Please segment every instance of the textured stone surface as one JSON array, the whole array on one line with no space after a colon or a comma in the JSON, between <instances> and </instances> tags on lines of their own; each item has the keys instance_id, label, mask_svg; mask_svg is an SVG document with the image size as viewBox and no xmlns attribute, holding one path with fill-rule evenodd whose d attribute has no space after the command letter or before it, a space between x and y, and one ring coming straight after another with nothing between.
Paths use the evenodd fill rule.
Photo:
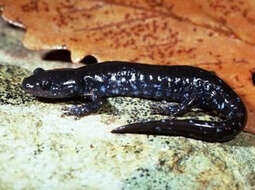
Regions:
<instances>
[{"instance_id":1,"label":"textured stone surface","mask_svg":"<svg viewBox=\"0 0 255 190\"><path fill-rule=\"evenodd\" d=\"M47 69L61 67L75 67L80 66L62 62L42 60L46 52L32 52L24 49L20 42L22 31L13 28L0 21L0 129L0 189L112 189L222 189L255 189L255 136L247 133L242 133L235 139L227 143L208 143L180 137L171 137L136 135L118 135L110 133L111 129L126 123L144 119L150 119L161 116L151 116L148 109L151 102L139 99L129 98L110 98L105 106L96 113L76 120L72 117L61 117L61 108L65 105L73 102L50 102L40 101L23 92L20 88L20 83L23 77L27 76L35 68L39 66ZM199 112L200 117L209 117Z\"/></svg>"}]
</instances>

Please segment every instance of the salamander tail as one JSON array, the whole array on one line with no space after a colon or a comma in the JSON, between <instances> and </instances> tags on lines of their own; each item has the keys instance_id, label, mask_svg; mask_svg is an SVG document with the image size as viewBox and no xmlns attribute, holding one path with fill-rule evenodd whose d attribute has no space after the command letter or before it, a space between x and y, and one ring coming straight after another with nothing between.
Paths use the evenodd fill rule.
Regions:
<instances>
[{"instance_id":1,"label":"salamander tail","mask_svg":"<svg viewBox=\"0 0 255 190\"><path fill-rule=\"evenodd\" d=\"M214 122L210 121L192 120L185 120L168 119L164 120L161 120L130 124L119 127L111 131L113 133L129 133L142 134L155 135L178 136L182 136L201 140L211 142L223 142L228 141L234 138L234 137L242 130L232 124L234 122Z\"/></svg>"}]
</instances>

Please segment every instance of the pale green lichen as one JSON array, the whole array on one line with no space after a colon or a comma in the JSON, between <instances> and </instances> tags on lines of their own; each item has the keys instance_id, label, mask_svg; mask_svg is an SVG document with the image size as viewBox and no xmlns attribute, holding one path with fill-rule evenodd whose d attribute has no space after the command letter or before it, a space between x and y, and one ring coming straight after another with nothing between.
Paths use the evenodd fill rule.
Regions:
<instances>
[{"instance_id":1,"label":"pale green lichen","mask_svg":"<svg viewBox=\"0 0 255 190\"><path fill-rule=\"evenodd\" d=\"M30 72L17 66L9 65L0 65L0 104L5 104L15 105L24 104L24 103L33 101L35 98L31 96L25 94L21 87L21 83L24 77L27 76Z\"/></svg>"}]
</instances>

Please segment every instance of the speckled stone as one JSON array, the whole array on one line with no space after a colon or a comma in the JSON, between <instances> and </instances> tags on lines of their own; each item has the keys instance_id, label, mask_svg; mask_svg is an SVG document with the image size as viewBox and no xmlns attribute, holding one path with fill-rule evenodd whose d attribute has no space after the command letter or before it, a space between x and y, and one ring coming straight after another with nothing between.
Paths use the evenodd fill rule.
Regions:
<instances>
[{"instance_id":1,"label":"speckled stone","mask_svg":"<svg viewBox=\"0 0 255 190\"><path fill-rule=\"evenodd\" d=\"M30 72L17 66L11 65L5 64L7 65L0 65L0 104L4 105L8 105L8 104L12 105L16 105L25 104L26 102L30 102L34 100L36 98L29 96L30 97L25 96L25 94L20 85L22 80L23 80L24 76L29 75Z\"/></svg>"},{"instance_id":2,"label":"speckled stone","mask_svg":"<svg viewBox=\"0 0 255 190\"><path fill-rule=\"evenodd\" d=\"M235 139L226 143L210 143L179 137L175 137L122 134L110 134L111 130L121 125L138 121L157 119L167 116L152 115L150 107L156 102L135 98L126 98L122 97L108 98L107 103L96 113L77 119L73 117L62 117L61 107L80 102L76 101L62 102L42 101L24 93L20 87L20 83L25 76L29 75L33 69L39 66L47 69L61 67L78 67L69 63L43 60L42 56L46 52L32 52L22 47L20 40L23 32L6 24L0 19L0 150L0 189L86 189L92 190L101 189L105 190L134 189L173 189L177 190L194 189L255 189L255 136L247 133L242 133ZM184 116L212 120L212 117L198 110Z\"/></svg>"}]
</instances>

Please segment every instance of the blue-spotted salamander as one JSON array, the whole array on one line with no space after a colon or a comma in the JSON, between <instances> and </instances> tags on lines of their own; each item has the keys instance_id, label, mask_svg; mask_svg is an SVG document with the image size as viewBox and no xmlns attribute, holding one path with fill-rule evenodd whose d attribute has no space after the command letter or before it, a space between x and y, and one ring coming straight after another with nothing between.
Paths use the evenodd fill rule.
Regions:
<instances>
[{"instance_id":1,"label":"blue-spotted salamander","mask_svg":"<svg viewBox=\"0 0 255 190\"><path fill-rule=\"evenodd\" d=\"M238 95L221 79L211 72L192 66L161 66L115 61L98 63L74 69L66 69L44 70L40 68L35 69L33 75L24 79L22 86L25 91L37 97L56 98L63 98L79 96L90 100L89 102L76 106L68 107L65 114L79 116L86 115L99 109L104 102L106 97L123 96L138 97L162 101L166 104L159 103L157 107L153 107L154 113L158 113L171 116L173 118L131 124L125 125L113 130L112 133L129 133L176 136L183 136L206 141L217 142L227 141L232 139L245 127L247 114L245 106ZM207 111L216 112L221 117L222 121L205 121L194 119L186 119L182 120L174 118L185 113L194 107L201 108ZM176 102L179 104L169 104L170 101Z\"/></svg>"}]
</instances>

